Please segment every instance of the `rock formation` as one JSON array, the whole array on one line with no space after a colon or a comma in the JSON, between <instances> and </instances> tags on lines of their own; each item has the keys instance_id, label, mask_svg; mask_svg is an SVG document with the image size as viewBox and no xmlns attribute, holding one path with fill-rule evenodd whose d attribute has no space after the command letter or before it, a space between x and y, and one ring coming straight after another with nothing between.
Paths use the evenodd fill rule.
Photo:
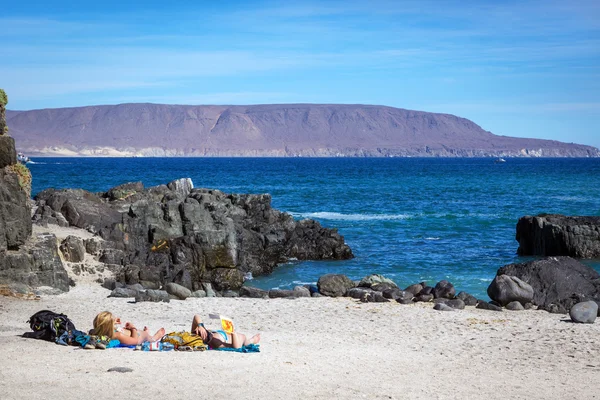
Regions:
<instances>
[{"instance_id":1,"label":"rock formation","mask_svg":"<svg viewBox=\"0 0 600 400\"><path fill-rule=\"evenodd\" d=\"M7 131L2 124L4 120L4 108L2 102L6 100L5 92L0 91L0 152L0 284L4 286L17 283L25 284L33 287L42 286L50 286L66 292L69 288L69 282L67 274L60 259L56 239L53 235L43 235L32 237L31 209L27 184L31 178L29 171L26 167L18 163L14 140L11 136L1 134Z\"/></svg>"},{"instance_id":2,"label":"rock formation","mask_svg":"<svg viewBox=\"0 0 600 400\"><path fill-rule=\"evenodd\" d=\"M569 256L577 258L600 258L600 217L552 215L543 214L536 216L526 216L519 219L516 230L516 239L519 243L518 255L554 256Z\"/></svg>"},{"instance_id":3,"label":"rock formation","mask_svg":"<svg viewBox=\"0 0 600 400\"><path fill-rule=\"evenodd\" d=\"M401 156L429 157L599 157L600 151L594 147L547 140L515 138L495 135L484 130L472 121L452 115L409 110L373 105L295 104L239 106L202 106L147 104L122 104L24 111L10 111L7 115L14 137L18 139L21 150L29 155L92 156L259 156L286 157L292 156L333 157L341 156L376 157Z\"/></svg>"},{"instance_id":4,"label":"rock formation","mask_svg":"<svg viewBox=\"0 0 600 400\"><path fill-rule=\"evenodd\" d=\"M573 305L583 301L592 300L600 303L600 274L593 269L569 257L549 257L543 259L524 263L512 264L501 267L496 274L514 276L527 283L533 288L533 303L540 308L550 312L567 313Z\"/></svg>"},{"instance_id":5,"label":"rock formation","mask_svg":"<svg viewBox=\"0 0 600 400\"><path fill-rule=\"evenodd\" d=\"M81 190L45 190L36 196L37 209L33 219L40 224L61 223L87 230L104 240L94 244L99 261L108 265L116 273L118 282L129 284L142 283L143 287L154 288L173 282L193 291L206 289L205 284L211 283L217 291L239 290L247 274L258 275L270 274L277 265L290 259L306 260L345 259L353 257L350 249L336 230L323 228L318 222L311 220L296 221L288 214L272 209L270 194L226 194L217 190L194 189L190 179L182 179L168 184L145 189L141 183L129 183L111 189L104 193L96 194Z\"/></svg>"},{"instance_id":6,"label":"rock formation","mask_svg":"<svg viewBox=\"0 0 600 400\"><path fill-rule=\"evenodd\" d=\"M6 106L8 102L8 98L4 90L0 88L0 136L8 133L8 127L6 123Z\"/></svg>"}]
</instances>

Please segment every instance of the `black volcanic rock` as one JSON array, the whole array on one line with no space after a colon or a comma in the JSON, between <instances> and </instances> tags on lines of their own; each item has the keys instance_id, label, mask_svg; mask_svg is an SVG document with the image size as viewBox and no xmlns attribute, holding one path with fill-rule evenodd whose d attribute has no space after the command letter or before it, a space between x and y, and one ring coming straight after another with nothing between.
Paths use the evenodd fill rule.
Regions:
<instances>
[{"instance_id":1,"label":"black volcanic rock","mask_svg":"<svg viewBox=\"0 0 600 400\"><path fill-rule=\"evenodd\" d=\"M497 275L506 275L515 276L533 287L533 303L550 312L565 313L569 311L573 305L582 301L593 300L600 304L600 274L592 268L570 257L549 257L524 263L510 264L502 267L497 271Z\"/></svg>"},{"instance_id":2,"label":"black volcanic rock","mask_svg":"<svg viewBox=\"0 0 600 400\"><path fill-rule=\"evenodd\" d=\"M593 147L546 140L514 138L494 135L469 120L452 115L415 111L375 105L295 104L236 106L202 106L147 104L110 105L24 111L7 111L7 118L13 136L18 139L21 150L30 155L76 154L83 155L197 156L371 156L375 157L398 156L442 156L453 157L518 156L548 157L559 156L594 157L600 156L599 150Z\"/></svg>"},{"instance_id":3,"label":"black volcanic rock","mask_svg":"<svg viewBox=\"0 0 600 400\"><path fill-rule=\"evenodd\" d=\"M516 230L516 239L519 243L518 255L559 256L568 256L578 258L600 258L600 217L596 216L537 215L539 216L526 216L519 219Z\"/></svg>"},{"instance_id":4,"label":"black volcanic rock","mask_svg":"<svg viewBox=\"0 0 600 400\"><path fill-rule=\"evenodd\" d=\"M37 209L33 219L39 224L53 223L62 214L69 224L95 233L104 240L94 249L98 254L100 262L114 266L117 278L121 283L134 284L144 281L165 285L172 282L193 291L204 288L204 283L210 283L218 291L239 290L247 274L262 275L271 273L278 264L292 258L303 260L331 260L352 258L353 254L336 230L324 228L316 221L309 220L295 221L291 215L272 209L270 194L226 194L217 190L194 189L191 180L185 179L146 189L140 184L132 183L118 186L104 193L95 194L81 190L45 190L36 196Z\"/></svg>"}]
</instances>

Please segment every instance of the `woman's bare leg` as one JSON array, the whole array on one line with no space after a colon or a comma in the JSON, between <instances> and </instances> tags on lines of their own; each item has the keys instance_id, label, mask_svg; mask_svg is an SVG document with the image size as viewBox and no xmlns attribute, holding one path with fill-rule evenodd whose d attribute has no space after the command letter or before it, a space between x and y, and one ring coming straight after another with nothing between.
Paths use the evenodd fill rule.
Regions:
<instances>
[{"instance_id":1,"label":"woman's bare leg","mask_svg":"<svg viewBox=\"0 0 600 400\"><path fill-rule=\"evenodd\" d=\"M164 328L160 328L155 334L152 338L152 341L157 341L161 339L165 334L166 333Z\"/></svg>"},{"instance_id":2,"label":"woman's bare leg","mask_svg":"<svg viewBox=\"0 0 600 400\"><path fill-rule=\"evenodd\" d=\"M256 344L260 342L260 334L256 334L250 338L245 340L244 343L245 346L251 344Z\"/></svg>"},{"instance_id":3,"label":"woman's bare leg","mask_svg":"<svg viewBox=\"0 0 600 400\"><path fill-rule=\"evenodd\" d=\"M242 347L245 345L246 337L244 334L238 333L231 333L232 341L232 347L237 349Z\"/></svg>"}]
</instances>

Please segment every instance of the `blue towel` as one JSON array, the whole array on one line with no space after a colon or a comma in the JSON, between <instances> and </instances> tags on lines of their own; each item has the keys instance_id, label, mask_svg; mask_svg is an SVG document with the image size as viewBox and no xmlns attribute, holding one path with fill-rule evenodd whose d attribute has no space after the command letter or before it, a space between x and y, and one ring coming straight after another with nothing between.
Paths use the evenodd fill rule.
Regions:
<instances>
[{"instance_id":1,"label":"blue towel","mask_svg":"<svg viewBox=\"0 0 600 400\"><path fill-rule=\"evenodd\" d=\"M260 352L260 345L256 344L251 344L238 348L225 347L221 348L210 348L211 350L226 351L238 352L245 353L256 352Z\"/></svg>"}]
</instances>

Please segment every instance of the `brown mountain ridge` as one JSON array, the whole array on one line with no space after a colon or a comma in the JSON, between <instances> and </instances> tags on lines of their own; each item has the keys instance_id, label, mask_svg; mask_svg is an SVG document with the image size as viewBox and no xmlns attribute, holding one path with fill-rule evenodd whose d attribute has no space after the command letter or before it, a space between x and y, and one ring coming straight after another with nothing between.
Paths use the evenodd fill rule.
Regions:
<instances>
[{"instance_id":1,"label":"brown mountain ridge","mask_svg":"<svg viewBox=\"0 0 600 400\"><path fill-rule=\"evenodd\" d=\"M206 105L202 106L135 103L22 111L7 111L7 123L20 151L32 156L270 156L275 157L298 156L358 156L381 157L397 156L416 157L440 156L445 157L599 157L600 151L594 147L548 140L518 138L494 135L467 119L448 114L433 113L372 105L298 104L231 106Z\"/></svg>"}]
</instances>

